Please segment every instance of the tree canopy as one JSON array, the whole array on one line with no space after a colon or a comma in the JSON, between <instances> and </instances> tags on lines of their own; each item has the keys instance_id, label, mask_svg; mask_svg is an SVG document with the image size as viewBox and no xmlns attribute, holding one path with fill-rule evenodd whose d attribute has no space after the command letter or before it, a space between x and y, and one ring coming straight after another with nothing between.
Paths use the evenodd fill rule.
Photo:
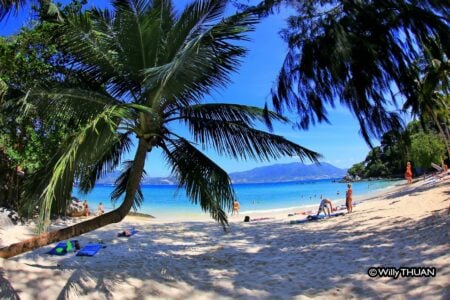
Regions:
<instances>
[{"instance_id":1,"label":"tree canopy","mask_svg":"<svg viewBox=\"0 0 450 300\"><path fill-rule=\"evenodd\" d=\"M328 122L328 108L339 103L349 108L359 122L363 137L370 146L372 137L380 138L385 132L402 128L402 123L398 112L395 108L416 112L420 109L420 115L427 114L427 108L439 106L439 102L431 95L442 85L447 86L442 91L448 96L448 59L450 53L449 40L450 33L448 20L449 2L430 0L419 1L407 0L396 0L334 1L265 0L252 7L244 6L244 10L256 12L262 15L270 13L283 5L293 8L296 12L289 18L287 28L281 33L289 49L272 92L273 104L277 111L292 110L298 114L298 126L304 129L317 122Z\"/></svg>"}]
</instances>

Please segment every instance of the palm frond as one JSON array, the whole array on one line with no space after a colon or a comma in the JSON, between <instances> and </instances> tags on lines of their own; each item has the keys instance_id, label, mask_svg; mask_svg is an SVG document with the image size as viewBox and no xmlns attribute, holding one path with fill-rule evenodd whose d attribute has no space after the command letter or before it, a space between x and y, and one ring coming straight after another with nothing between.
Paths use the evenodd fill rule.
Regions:
<instances>
[{"instance_id":1,"label":"palm frond","mask_svg":"<svg viewBox=\"0 0 450 300\"><path fill-rule=\"evenodd\" d=\"M3 103L4 98L6 95L8 90L8 86L0 77L0 104Z\"/></svg>"},{"instance_id":2,"label":"palm frond","mask_svg":"<svg viewBox=\"0 0 450 300\"><path fill-rule=\"evenodd\" d=\"M248 126L254 126L254 121L263 122L272 131L272 122L277 121L287 123L288 119L277 113L268 110L267 107L263 108L235 104L215 103L210 104L202 104L187 106L177 110L180 116L179 118L186 121L192 118L199 119L204 119L224 121L239 121L244 123Z\"/></svg>"},{"instance_id":3,"label":"palm frond","mask_svg":"<svg viewBox=\"0 0 450 300\"><path fill-rule=\"evenodd\" d=\"M111 94L118 98L122 97L133 96L140 93L140 87L139 83L131 78L126 70L125 62L121 60L123 51L121 43L117 36L118 30L114 13L107 10L99 10L95 9L89 12L68 14L65 24L61 27L60 34L62 42L61 48L72 54L72 67L82 73L85 77L100 83L106 84Z\"/></svg>"},{"instance_id":4,"label":"palm frond","mask_svg":"<svg viewBox=\"0 0 450 300\"><path fill-rule=\"evenodd\" d=\"M240 120L234 121L228 121L198 118L190 118L185 120L193 136L195 141L207 146L212 146L220 155L227 155L233 158L246 160L250 158L255 160L266 161L279 158L282 156L298 156L301 161L308 159L315 162L320 158L320 154L285 139L284 137L273 134L252 128Z\"/></svg>"},{"instance_id":5,"label":"palm frond","mask_svg":"<svg viewBox=\"0 0 450 300\"><path fill-rule=\"evenodd\" d=\"M53 166L50 179L41 195L42 203L40 210L38 230L46 230L49 223L52 205L56 201L63 207L68 198L69 200L75 178L79 171L87 163L97 162L99 157L107 151L105 147L110 145L104 142L109 139L118 139L116 131L121 119L127 116L128 111L122 107L112 106L99 114L82 128L61 148L64 149Z\"/></svg>"},{"instance_id":6,"label":"palm frond","mask_svg":"<svg viewBox=\"0 0 450 300\"><path fill-rule=\"evenodd\" d=\"M21 6L25 6L26 2L25 0L0 0L0 21L1 21L12 12L17 13L17 12Z\"/></svg>"},{"instance_id":7,"label":"palm frond","mask_svg":"<svg viewBox=\"0 0 450 300\"><path fill-rule=\"evenodd\" d=\"M210 213L211 217L220 223L225 230L228 223L227 216L224 209L230 210L233 202L236 197L234 191L231 186L231 181L227 173L183 138L175 141L171 141L168 147L163 147L164 153L168 162L172 167L172 174L178 179L179 187L184 187L188 196L194 204L199 204L203 211Z\"/></svg>"},{"instance_id":8,"label":"palm frond","mask_svg":"<svg viewBox=\"0 0 450 300\"><path fill-rule=\"evenodd\" d=\"M417 1L400 1L396 0L376 1L333 1L308 2L297 6L297 16L290 18L289 28L282 33L289 46L289 51L279 75L276 86L272 91L274 107L280 112L285 108L297 111L299 116L298 125L305 129L316 122L327 121L326 103L332 106L338 101L358 117L362 134L369 145L371 137L379 138L384 130L395 130L399 123L396 115L389 113L399 100L407 99L411 102L417 102L416 82L422 74L410 66L422 56L431 43L438 43L442 53L448 57L449 49L448 3L431 0ZM387 125L378 121L393 116ZM378 114L377 118L372 119L372 112Z\"/></svg>"},{"instance_id":9,"label":"palm frond","mask_svg":"<svg viewBox=\"0 0 450 300\"><path fill-rule=\"evenodd\" d=\"M54 88L50 89L34 89L28 92L20 101L23 113L26 114L30 111L37 110L44 116L51 116L57 117L58 115L73 116L76 120L76 124L81 124L99 113L102 113L105 109L105 107L110 107L114 105L120 105L121 102L105 93L102 93L98 91L91 91L86 89L64 88Z\"/></svg>"},{"instance_id":10,"label":"palm frond","mask_svg":"<svg viewBox=\"0 0 450 300\"><path fill-rule=\"evenodd\" d=\"M221 1L204 1L208 4L190 6L197 11L191 16L191 20L180 19L177 21L184 24L175 24L174 29L187 24L192 27L190 31L184 30L185 37L174 37L175 33L168 36L176 41L167 41L176 51L168 53L163 62L144 70L146 76L145 87L149 90L159 86L161 98L173 101L178 101L183 105L194 102L214 88L224 87L229 81L229 74L239 66L239 59L245 55L246 51L244 47L233 45L232 41L246 40L245 34L252 30L257 20L256 16L243 14L227 18L215 24L206 23L214 19L223 8Z\"/></svg>"},{"instance_id":11,"label":"palm frond","mask_svg":"<svg viewBox=\"0 0 450 300\"><path fill-rule=\"evenodd\" d=\"M89 162L89 164L85 163L80 169L76 176L79 180L78 185L80 191L84 193L90 192L94 187L96 181L108 173L114 171L122 160L124 154L130 151L131 147L131 140L128 133L118 134L118 138L104 138L102 146L103 152L94 151L95 153L101 157L94 161Z\"/></svg>"},{"instance_id":12,"label":"palm frond","mask_svg":"<svg viewBox=\"0 0 450 300\"><path fill-rule=\"evenodd\" d=\"M129 179L133 165L133 161L126 161L123 163L124 167L120 176L116 179L115 183L116 187L111 194L111 200L114 205L124 194L125 194ZM142 204L144 200L143 194L139 185L133 202L133 206L132 206L135 211L139 209ZM144 178L146 174L145 169L141 177Z\"/></svg>"}]
</instances>

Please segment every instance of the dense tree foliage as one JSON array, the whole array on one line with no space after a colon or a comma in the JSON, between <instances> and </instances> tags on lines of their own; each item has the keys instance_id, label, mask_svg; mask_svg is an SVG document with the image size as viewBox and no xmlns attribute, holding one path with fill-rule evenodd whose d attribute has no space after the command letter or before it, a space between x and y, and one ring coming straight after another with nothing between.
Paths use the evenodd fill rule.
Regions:
<instances>
[{"instance_id":1,"label":"dense tree foliage","mask_svg":"<svg viewBox=\"0 0 450 300\"><path fill-rule=\"evenodd\" d=\"M295 12L289 19L287 28L281 33L290 48L279 74L277 83L273 90L273 103L278 112L288 108L298 113L298 124L300 128L305 128L317 122L327 122L327 105L334 107L338 103L348 107L360 123L361 133L367 143L371 144L371 137L380 138L385 132L401 128L400 116L391 108L399 106L414 114L435 116L433 110L443 105L439 97L434 97L435 91L441 89L444 94L448 95L448 78L450 47L449 39L450 35L448 13L450 6L448 1L426 0L422 1L408 0L337 0L314 1L290 0L266 0L253 7L244 6L244 10L255 11L264 15L284 5L294 8Z\"/></svg>"},{"instance_id":2,"label":"dense tree foliage","mask_svg":"<svg viewBox=\"0 0 450 300\"><path fill-rule=\"evenodd\" d=\"M55 33L58 29L59 25L47 22L38 22L31 28L23 28L18 35L0 39L0 143L5 164L1 164L4 171L0 175L2 195L10 195L0 198L0 205L13 208L20 211L22 215L28 216L39 203L36 197L24 196L23 184L32 184L34 176L39 180L40 176L37 172L45 167L62 146L61 142L78 126L78 120L63 112L56 115L50 115L47 110L27 105L30 100L29 93L32 89L45 87L50 88L55 85L76 86L94 86L95 82L81 76L68 65L70 55L65 52L58 46L61 42L55 39ZM81 11L81 2L74 1L63 9L65 13ZM24 182L15 172L19 166L26 174ZM66 208L62 205L55 205L52 211L61 213ZM35 94L34 98L40 97Z\"/></svg>"},{"instance_id":3,"label":"dense tree foliage","mask_svg":"<svg viewBox=\"0 0 450 300\"><path fill-rule=\"evenodd\" d=\"M363 162L355 164L348 170L348 174L352 176L359 176L360 178L393 177L403 177L405 170L406 162L410 161L417 174L420 173L434 170L431 166L431 162L440 165L447 155L444 140L437 130L433 121L422 124L417 120L408 124L406 130L401 132L393 131L384 134L381 140L381 145L372 149Z\"/></svg>"}]
</instances>

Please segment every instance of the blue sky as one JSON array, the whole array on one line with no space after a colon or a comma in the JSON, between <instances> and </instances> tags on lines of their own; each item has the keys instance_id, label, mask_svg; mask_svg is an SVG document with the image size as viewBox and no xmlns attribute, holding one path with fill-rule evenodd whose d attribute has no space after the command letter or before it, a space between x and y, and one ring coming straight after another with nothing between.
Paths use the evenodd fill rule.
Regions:
<instances>
[{"instance_id":1,"label":"blue sky","mask_svg":"<svg viewBox=\"0 0 450 300\"><path fill-rule=\"evenodd\" d=\"M237 103L262 107L266 101L270 103L270 90L273 85L287 50L286 44L281 40L278 33L284 26L288 12L284 11L278 14L267 18L257 25L255 32L250 34L251 42L246 43L249 52L238 72L232 75L232 83L226 88L205 97L206 102L218 102ZM329 117L331 124L320 124L313 126L307 131L294 130L290 125L276 124L274 133L283 136L288 139L323 155L322 161L330 163L338 167L347 168L353 164L362 161L370 149L359 134L359 126L356 120L346 108L338 106L334 109L329 111ZM237 161L225 157L221 157L211 151L205 151L212 159L228 172L242 171L257 167L278 163L299 162L298 158L284 158L271 162ZM163 159L160 152L156 151L149 154L146 165L146 171L149 176L168 176L170 171ZM0 23L0 35L9 35L17 32L22 25L29 24L30 17L25 11L17 15L11 15L7 20ZM89 3L99 6L105 6L105 1L89 1ZM184 6L181 2L186 3L190 1L175 1L180 10Z\"/></svg>"}]
</instances>

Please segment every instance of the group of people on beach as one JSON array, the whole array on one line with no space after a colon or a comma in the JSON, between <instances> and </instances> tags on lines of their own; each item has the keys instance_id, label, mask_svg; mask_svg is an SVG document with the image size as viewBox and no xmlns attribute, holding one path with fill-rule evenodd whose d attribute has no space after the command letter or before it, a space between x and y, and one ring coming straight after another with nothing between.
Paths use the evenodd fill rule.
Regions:
<instances>
[{"instance_id":1,"label":"group of people on beach","mask_svg":"<svg viewBox=\"0 0 450 300\"><path fill-rule=\"evenodd\" d=\"M316 213L317 216L322 212L326 215L330 216L332 211L336 210L338 208L333 208L333 205L331 200L327 198L323 198L322 194L321 197L320 195L321 200L317 214ZM348 188L346 192L346 203L347 213L351 213L353 209L353 203L352 205L353 197L352 185L348 184L347 186Z\"/></svg>"},{"instance_id":2,"label":"group of people on beach","mask_svg":"<svg viewBox=\"0 0 450 300\"><path fill-rule=\"evenodd\" d=\"M84 200L83 205L83 216L87 216L86 217L90 215L89 204L88 206L87 200ZM98 206L96 215L98 216L104 214L104 208L102 202L100 202Z\"/></svg>"},{"instance_id":3,"label":"group of people on beach","mask_svg":"<svg viewBox=\"0 0 450 300\"><path fill-rule=\"evenodd\" d=\"M322 194L320 197L321 200L317 214L318 215L322 212L327 215L330 216L332 211L334 211L332 202L331 200L327 198L323 198ZM347 186L348 188L346 192L346 206L348 213L351 213L353 209L353 203L352 205L353 197L352 185L348 184ZM234 199L233 206L232 215L239 215L240 205L238 201Z\"/></svg>"}]
</instances>

